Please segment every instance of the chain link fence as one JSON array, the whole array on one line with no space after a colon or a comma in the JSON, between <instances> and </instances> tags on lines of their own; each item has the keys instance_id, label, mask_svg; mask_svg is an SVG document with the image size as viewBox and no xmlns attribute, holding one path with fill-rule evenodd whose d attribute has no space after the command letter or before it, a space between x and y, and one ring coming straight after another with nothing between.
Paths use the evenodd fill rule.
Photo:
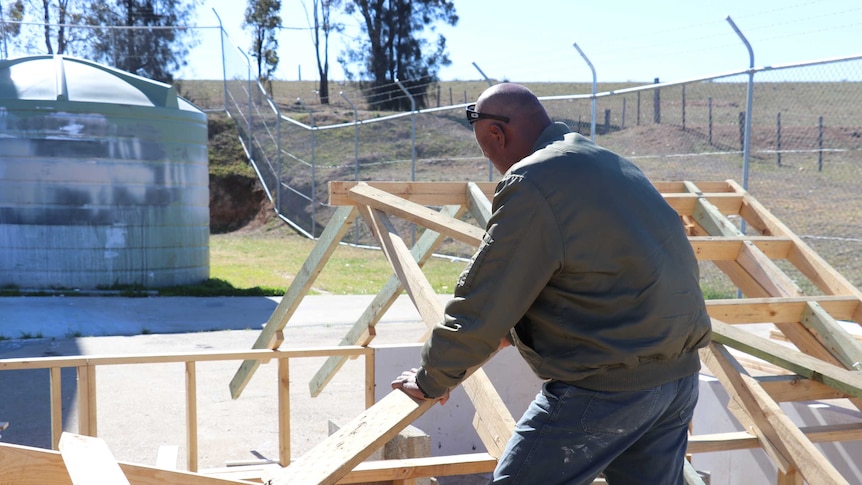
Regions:
<instances>
[{"instance_id":1,"label":"chain link fence","mask_svg":"<svg viewBox=\"0 0 862 485\"><path fill-rule=\"evenodd\" d=\"M596 98L595 141L627 157L640 166L652 180L732 180L747 184L748 191L857 286L862 285L862 222L862 198L858 181L862 172L862 117L854 109L862 99L862 60L858 57L759 70L755 69L748 163L744 157L748 72L682 82L644 85L600 84ZM307 115L281 132L282 153L311 162L311 168L291 167L305 172L281 176L285 184L303 180L306 186L295 187L311 198L302 216L314 220L319 233L332 211L326 204L326 182L336 180L488 181L498 177L480 151L463 116L464 100L473 101L487 85L475 82L445 89L430 87L428 104L434 108L384 117L363 109L359 122L347 121L325 125L310 122L315 110L330 113L351 106L332 97L331 106L306 105ZM551 93L551 85L527 83L542 100L552 117L589 137L593 96L589 94L560 95ZM713 297L732 297L736 287L709 264L703 268L705 283ZM454 244L442 251L463 257L473 250ZM356 233L347 237L358 243L373 243L369 235ZM797 282L806 292L818 293L800 274ZM355 106L363 96L356 86L350 95ZM591 92L587 84L573 84L573 92ZM279 208L286 217L297 209L283 203Z\"/></svg>"},{"instance_id":2,"label":"chain link fence","mask_svg":"<svg viewBox=\"0 0 862 485\"><path fill-rule=\"evenodd\" d=\"M595 97L590 83L526 83L542 100L552 117L637 163L652 180L736 180L852 282L862 287L862 191L859 186L862 162L862 56L751 70L754 83L748 158L744 156L748 71L672 83L598 83ZM369 89L361 83L330 83L330 104L322 105L312 82L297 82L302 86L295 100L275 102L253 76L251 59L219 28L194 29L195 46L220 46L221 59L210 59L222 66L223 80L189 83L177 82L179 93L196 104L222 109L236 122L245 149L278 214L298 231L312 238L321 233L334 209L327 206L327 182L334 180L445 181L492 181L500 177L481 153L463 114L465 105L474 101L489 84L476 81L438 83L427 85L426 109L404 113L387 113L369 109L365 102ZM704 267L705 281L717 296L731 296L735 289L720 273ZM355 232L345 237L348 243L375 244L362 223ZM440 252L468 258L473 249L449 242ZM416 236L416 228L404 227L405 240ZM591 133L592 103L596 105L595 133ZM798 282L805 291L817 292L800 277Z\"/></svg>"}]
</instances>

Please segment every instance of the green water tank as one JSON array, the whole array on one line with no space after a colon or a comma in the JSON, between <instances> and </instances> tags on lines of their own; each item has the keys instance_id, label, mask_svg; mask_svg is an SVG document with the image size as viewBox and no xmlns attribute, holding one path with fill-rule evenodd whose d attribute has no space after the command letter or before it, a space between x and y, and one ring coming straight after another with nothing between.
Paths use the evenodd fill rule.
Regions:
<instances>
[{"instance_id":1,"label":"green water tank","mask_svg":"<svg viewBox=\"0 0 862 485\"><path fill-rule=\"evenodd\" d=\"M0 61L0 287L95 289L137 284L151 288L196 283L209 277L209 201L206 114L177 95L174 87L81 59L62 56L35 56Z\"/></svg>"}]
</instances>

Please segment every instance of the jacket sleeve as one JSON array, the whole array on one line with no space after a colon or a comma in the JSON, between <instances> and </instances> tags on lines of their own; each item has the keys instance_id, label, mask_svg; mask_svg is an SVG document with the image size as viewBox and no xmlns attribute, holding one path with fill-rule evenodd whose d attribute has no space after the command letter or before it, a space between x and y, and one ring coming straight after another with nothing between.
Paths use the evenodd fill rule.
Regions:
<instances>
[{"instance_id":1,"label":"jacket sleeve","mask_svg":"<svg viewBox=\"0 0 862 485\"><path fill-rule=\"evenodd\" d=\"M564 255L561 235L552 208L538 188L518 174L509 174L499 185L494 198L494 211L482 243L457 283L453 299L447 304L444 321L436 325L422 351L422 366L417 375L417 382L427 395L437 397L464 380L467 370L483 363L498 347L500 342L523 316L554 274L562 267Z\"/></svg>"}]
</instances>

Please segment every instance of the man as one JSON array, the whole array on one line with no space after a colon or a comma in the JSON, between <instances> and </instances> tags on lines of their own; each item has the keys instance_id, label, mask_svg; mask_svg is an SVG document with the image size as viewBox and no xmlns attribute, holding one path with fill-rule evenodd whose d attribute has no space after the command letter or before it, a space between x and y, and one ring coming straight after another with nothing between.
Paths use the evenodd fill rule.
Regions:
<instances>
[{"instance_id":1,"label":"man","mask_svg":"<svg viewBox=\"0 0 862 485\"><path fill-rule=\"evenodd\" d=\"M471 368L480 365L499 347L511 342L545 384L518 423L493 475L493 483L544 484L588 484L602 472L611 485L634 484L660 485L681 483L688 428L698 396L699 349L708 343L712 329L699 286L699 269L679 217L637 167L621 157L590 142L561 123L553 123L535 95L522 85L503 83L488 88L466 112L483 153L504 176L497 187L484 241L456 285L453 299L446 306L445 321L437 325L422 351L420 368L404 372L391 386L419 399L445 399Z\"/></svg>"}]
</instances>

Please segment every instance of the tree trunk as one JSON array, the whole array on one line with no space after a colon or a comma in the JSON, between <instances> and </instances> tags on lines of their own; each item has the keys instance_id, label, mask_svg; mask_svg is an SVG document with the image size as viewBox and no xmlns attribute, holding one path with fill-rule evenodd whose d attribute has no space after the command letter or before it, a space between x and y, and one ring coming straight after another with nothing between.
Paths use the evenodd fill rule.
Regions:
<instances>
[{"instance_id":1,"label":"tree trunk","mask_svg":"<svg viewBox=\"0 0 862 485\"><path fill-rule=\"evenodd\" d=\"M49 0L43 0L44 22L44 34L47 52L49 54L53 54L53 48L51 42L50 26L49 25L50 21Z\"/></svg>"}]
</instances>

